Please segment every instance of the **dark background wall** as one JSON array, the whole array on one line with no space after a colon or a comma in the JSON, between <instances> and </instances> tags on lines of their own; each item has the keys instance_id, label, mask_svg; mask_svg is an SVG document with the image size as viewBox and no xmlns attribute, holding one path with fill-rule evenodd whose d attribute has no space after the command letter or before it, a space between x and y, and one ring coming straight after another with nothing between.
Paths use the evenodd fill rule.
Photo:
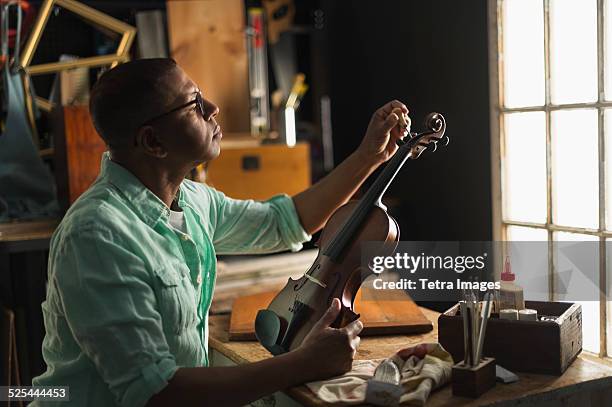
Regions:
<instances>
[{"instance_id":1,"label":"dark background wall","mask_svg":"<svg viewBox=\"0 0 612 407\"><path fill-rule=\"evenodd\" d=\"M490 240L492 235L488 65L486 1L424 0L417 1L391 0L368 1L364 0L329 0L320 2L325 14L334 139L335 159L338 163L356 148L375 109L392 99L402 100L410 109L414 130L422 130L422 119L428 112L439 111L447 119L447 133L451 140L449 146L431 154L424 153L419 160L407 162L387 194L391 213L399 220L403 240Z\"/></svg>"}]
</instances>

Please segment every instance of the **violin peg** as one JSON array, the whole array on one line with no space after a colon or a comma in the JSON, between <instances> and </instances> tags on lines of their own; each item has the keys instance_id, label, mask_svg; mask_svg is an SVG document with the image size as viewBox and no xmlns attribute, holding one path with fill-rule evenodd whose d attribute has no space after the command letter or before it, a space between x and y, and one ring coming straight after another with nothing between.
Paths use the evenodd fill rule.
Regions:
<instances>
[{"instance_id":1,"label":"violin peg","mask_svg":"<svg viewBox=\"0 0 612 407\"><path fill-rule=\"evenodd\" d=\"M420 156L426 149L427 148L422 145L417 145L417 146L413 148L411 157L412 159L416 159L420 157Z\"/></svg>"},{"instance_id":2,"label":"violin peg","mask_svg":"<svg viewBox=\"0 0 612 407\"><path fill-rule=\"evenodd\" d=\"M410 131L411 121L409 117L406 113L403 112L401 108L394 108L391 113L395 113L398 116L399 120L398 127L399 125L400 130L404 131L405 130Z\"/></svg>"}]
</instances>

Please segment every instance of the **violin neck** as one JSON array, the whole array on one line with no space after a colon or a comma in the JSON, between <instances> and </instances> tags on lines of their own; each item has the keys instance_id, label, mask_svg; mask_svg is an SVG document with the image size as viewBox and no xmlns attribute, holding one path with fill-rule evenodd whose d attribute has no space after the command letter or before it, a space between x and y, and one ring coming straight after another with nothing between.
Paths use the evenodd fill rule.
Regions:
<instances>
[{"instance_id":1,"label":"violin neck","mask_svg":"<svg viewBox=\"0 0 612 407\"><path fill-rule=\"evenodd\" d=\"M332 261L337 262L341 258L342 254L369 214L373 206L380 204L382 197L408 158L411 150L405 145L399 149L361 199L353 213L339 230L331 242L324 251L324 255L328 256Z\"/></svg>"}]
</instances>

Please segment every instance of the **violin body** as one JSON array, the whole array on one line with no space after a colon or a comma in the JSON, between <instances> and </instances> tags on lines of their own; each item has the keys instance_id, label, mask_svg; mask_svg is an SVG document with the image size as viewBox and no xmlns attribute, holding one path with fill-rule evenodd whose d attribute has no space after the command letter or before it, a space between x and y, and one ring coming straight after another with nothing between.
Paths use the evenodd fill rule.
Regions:
<instances>
[{"instance_id":1,"label":"violin body","mask_svg":"<svg viewBox=\"0 0 612 407\"><path fill-rule=\"evenodd\" d=\"M340 262L335 262L323 253L337 232L352 214L357 205L357 201L351 201L335 211L326 224L318 243L320 250L316 259L306 274L297 280L289 279L286 285L268 306L267 312L273 312L274 316L269 313L269 318L279 318L281 332L285 333L273 343L286 352L294 349L300 345L313 326L322 316L331 304L333 298L339 298L341 302L341 311L337 320L333 323L331 327L341 327L357 319L359 315L354 312L354 299L363 281L371 271L362 269L361 262L360 243L366 241L385 242L384 246L386 254L393 253L399 240L399 227L395 219L389 216L383 208L375 206L351 243L346 249Z\"/></svg>"},{"instance_id":2,"label":"violin body","mask_svg":"<svg viewBox=\"0 0 612 407\"><path fill-rule=\"evenodd\" d=\"M318 241L319 253L311 267L297 280L290 278L285 286L270 303L267 309L258 311L255 323L255 332L260 343L274 355L285 353L299 347L312 328L328 309L334 298L340 298L341 310L338 317L331 326L335 328L343 327L359 317L354 308L354 300L363 281L373 273L369 267L363 269L361 255L361 246L363 242L377 242L377 255L385 256L390 255L395 251L400 235L399 227L395 219L388 214L380 202L381 197L407 158L412 154L420 155L428 145L441 139L444 134L445 124L443 117L436 113L434 117L429 119L430 131L420 134L414 134L409 142L403 145L364 196L359 201L351 201L337 209L327 222Z\"/></svg>"}]
</instances>

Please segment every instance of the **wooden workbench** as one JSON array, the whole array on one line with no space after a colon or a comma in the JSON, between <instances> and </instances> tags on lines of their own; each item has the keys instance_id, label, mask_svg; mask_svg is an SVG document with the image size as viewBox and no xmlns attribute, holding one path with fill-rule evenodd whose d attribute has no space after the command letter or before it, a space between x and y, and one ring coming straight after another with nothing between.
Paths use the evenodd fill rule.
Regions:
<instances>
[{"instance_id":1,"label":"wooden workbench","mask_svg":"<svg viewBox=\"0 0 612 407\"><path fill-rule=\"evenodd\" d=\"M45 297L48 251L51 237L59 222L59 218L33 221L16 221L5 223L0 223L0 303L15 313L17 327L16 331L18 356L15 362L19 364L22 385L31 385L31 378L43 372L46 367L42 355L42 342L45 335L41 304Z\"/></svg>"},{"instance_id":2,"label":"wooden workbench","mask_svg":"<svg viewBox=\"0 0 612 407\"><path fill-rule=\"evenodd\" d=\"M446 386L434 392L427 402L426 407L462 407L488 406L555 407L559 406L568 407L597 407L612 406L612 366L593 357L584 354L579 356L566 372L561 377L519 373L520 381L509 385L497 384L496 387L475 400L452 396L450 386ZM257 342L229 342L228 337L229 315L210 317L210 343L212 364L216 364L221 359L221 364L241 364L259 361L272 356ZM388 357L399 349L423 342L437 342L437 320L439 313L422 308L424 315L434 323L434 330L426 334L406 336L402 335L371 337L363 337L356 359L371 359ZM326 405L305 386L298 386L272 396L277 398L266 403L272 405L292 405L321 406Z\"/></svg>"}]
</instances>

